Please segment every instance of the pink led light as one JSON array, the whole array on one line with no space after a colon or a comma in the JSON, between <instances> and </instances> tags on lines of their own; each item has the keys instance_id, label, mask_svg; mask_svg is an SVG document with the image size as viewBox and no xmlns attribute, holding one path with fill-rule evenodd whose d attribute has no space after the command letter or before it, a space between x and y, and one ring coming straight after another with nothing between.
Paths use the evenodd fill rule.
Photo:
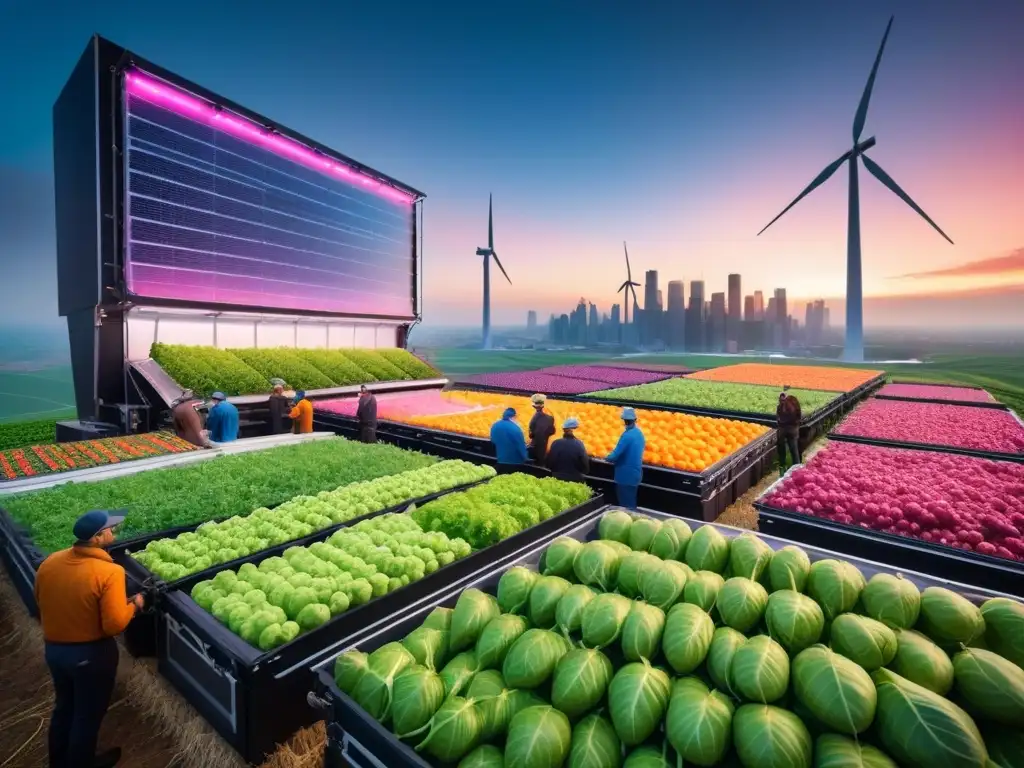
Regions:
<instances>
[{"instance_id":1,"label":"pink led light","mask_svg":"<svg viewBox=\"0 0 1024 768\"><path fill-rule=\"evenodd\" d=\"M300 143L271 132L252 122L221 110L210 104L164 83L155 81L137 70L133 70L125 74L127 92L194 120L204 122L222 131L268 149L317 171L339 177L348 183L360 182L362 187L397 202L413 203L414 196L396 189L354 169L350 168L311 150Z\"/></svg>"}]
</instances>

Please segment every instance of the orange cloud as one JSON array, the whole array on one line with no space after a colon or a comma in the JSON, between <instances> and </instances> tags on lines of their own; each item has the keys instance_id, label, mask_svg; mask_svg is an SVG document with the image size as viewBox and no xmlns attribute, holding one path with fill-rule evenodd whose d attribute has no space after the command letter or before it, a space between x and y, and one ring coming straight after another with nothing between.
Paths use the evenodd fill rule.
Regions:
<instances>
[{"instance_id":1,"label":"orange cloud","mask_svg":"<svg viewBox=\"0 0 1024 768\"><path fill-rule=\"evenodd\" d=\"M1008 255L972 261L948 268L907 274L899 277L904 278L959 277L965 276L994 275L1024 271L1024 248L1018 248Z\"/></svg>"}]
</instances>

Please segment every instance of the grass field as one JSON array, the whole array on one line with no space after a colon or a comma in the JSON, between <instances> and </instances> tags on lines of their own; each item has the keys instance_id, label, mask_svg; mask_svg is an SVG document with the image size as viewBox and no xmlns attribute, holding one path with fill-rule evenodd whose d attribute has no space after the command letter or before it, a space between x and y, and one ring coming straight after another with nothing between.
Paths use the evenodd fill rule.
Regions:
<instances>
[{"instance_id":1,"label":"grass field","mask_svg":"<svg viewBox=\"0 0 1024 768\"><path fill-rule=\"evenodd\" d=\"M0 424L16 421L36 419L58 419L65 418L74 413L74 397L71 366L56 366L31 370L0 370Z\"/></svg>"}]
</instances>

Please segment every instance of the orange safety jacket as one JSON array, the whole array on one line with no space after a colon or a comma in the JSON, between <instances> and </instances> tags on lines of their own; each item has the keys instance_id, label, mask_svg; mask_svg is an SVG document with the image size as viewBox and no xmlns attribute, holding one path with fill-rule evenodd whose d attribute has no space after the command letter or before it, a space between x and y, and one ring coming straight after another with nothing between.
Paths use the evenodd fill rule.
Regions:
<instances>
[{"instance_id":1,"label":"orange safety jacket","mask_svg":"<svg viewBox=\"0 0 1024 768\"><path fill-rule=\"evenodd\" d=\"M115 636L123 632L136 613L136 606L127 600L124 568L114 563L107 551L97 547L77 545L50 555L40 566L36 575L35 596L39 609L44 638L47 642L64 643L85 643Z\"/></svg>"},{"instance_id":2,"label":"orange safety jacket","mask_svg":"<svg viewBox=\"0 0 1024 768\"><path fill-rule=\"evenodd\" d=\"M313 407L311 403L308 399L303 399L296 404L290 411L290 417L295 423L295 433L311 433L313 430Z\"/></svg>"}]
</instances>

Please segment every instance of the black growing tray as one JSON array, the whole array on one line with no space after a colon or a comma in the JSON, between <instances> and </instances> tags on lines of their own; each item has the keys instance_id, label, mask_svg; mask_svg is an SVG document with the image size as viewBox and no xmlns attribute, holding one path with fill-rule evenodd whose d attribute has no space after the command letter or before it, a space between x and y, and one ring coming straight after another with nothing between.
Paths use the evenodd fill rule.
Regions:
<instances>
[{"instance_id":1,"label":"black growing tray","mask_svg":"<svg viewBox=\"0 0 1024 768\"><path fill-rule=\"evenodd\" d=\"M0 509L0 557L17 592L30 615L35 618L39 615L34 593L35 573L45 556L33 543L26 528L17 523L5 509Z\"/></svg>"},{"instance_id":2,"label":"black growing tray","mask_svg":"<svg viewBox=\"0 0 1024 768\"><path fill-rule=\"evenodd\" d=\"M325 712L328 734L327 755L342 756L351 765L383 765L389 768L431 768L431 764L392 734L336 686L332 674L333 658L326 658L314 667L314 699ZM494 593L502 573L516 564L537 570L548 542L540 542L522 552L517 560L498 565L455 587L440 591L427 600L398 617L388 626L368 629L339 649L338 653L357 648L367 653L388 642L397 641L419 626L432 609L438 606L453 607L463 590L472 587ZM839 557L855 564L867 579L879 572L896 573L897 569L891 566L764 534L757 535L776 551L786 545L797 544L805 550L812 561ZM956 589L977 604L992 597L1009 595L977 588L918 573L903 571L903 575L921 588L940 586ZM597 522L608 507L591 512L563 534L583 541L597 539ZM741 529L693 520L686 520L695 529L703 525L712 525L730 539L747 531ZM643 514L662 519L670 516L642 509Z\"/></svg>"},{"instance_id":3,"label":"black growing tray","mask_svg":"<svg viewBox=\"0 0 1024 768\"><path fill-rule=\"evenodd\" d=\"M992 451L983 451L952 446L889 440L853 435L846 435L833 432L828 434L828 439L838 441L856 443L878 447L896 448L952 454L999 461L1008 461L1016 463L1024 463L1024 453L1007 453Z\"/></svg>"},{"instance_id":4,"label":"black growing tray","mask_svg":"<svg viewBox=\"0 0 1024 768\"><path fill-rule=\"evenodd\" d=\"M372 628L384 625L440 590L458 585L480 572L517 557L523 549L553 538L605 503L600 494L533 527L453 563L420 580L337 616L321 627L267 653L248 644L196 604L187 593L198 579L188 578L166 593L157 611L160 623L158 639L159 669L224 738L250 763L258 763L297 730L319 719L306 700L310 687L309 668L335 656L350 638ZM255 564L279 552L267 550L245 559Z\"/></svg>"}]
</instances>

